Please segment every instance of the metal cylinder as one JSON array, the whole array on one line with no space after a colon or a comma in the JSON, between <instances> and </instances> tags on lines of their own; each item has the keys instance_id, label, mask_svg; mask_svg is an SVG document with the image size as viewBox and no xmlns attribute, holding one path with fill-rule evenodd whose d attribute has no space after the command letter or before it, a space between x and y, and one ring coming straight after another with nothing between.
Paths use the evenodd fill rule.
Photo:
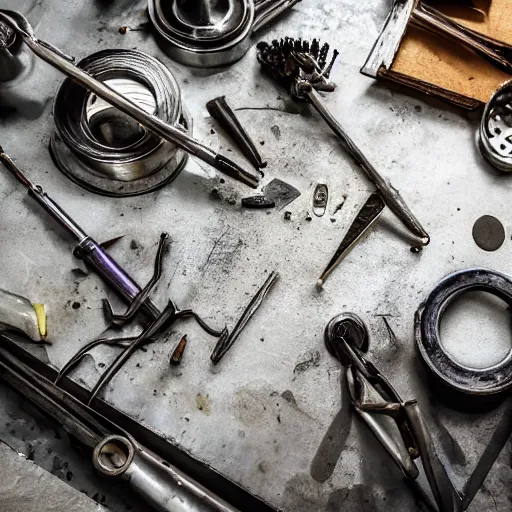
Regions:
<instances>
[{"instance_id":1,"label":"metal cylinder","mask_svg":"<svg viewBox=\"0 0 512 512\"><path fill-rule=\"evenodd\" d=\"M57 94L54 105L55 129L51 139L51 152L57 167L70 178L84 187L97 193L114 196L128 196L148 192L164 185L176 177L184 166L188 157L186 152L172 143L164 140L147 130L132 118L71 80L67 78L62 84ZM142 52L131 50L106 50L94 54L82 60L78 65L89 74L135 103L149 114L154 115L168 124L191 131L192 125L191 120L182 105L180 88L171 72L158 60Z\"/></svg>"},{"instance_id":2,"label":"metal cylinder","mask_svg":"<svg viewBox=\"0 0 512 512\"><path fill-rule=\"evenodd\" d=\"M504 83L491 97L484 110L477 135L478 146L482 155L496 168L501 171L508 172L512 172L512 80Z\"/></svg>"},{"instance_id":3,"label":"metal cylinder","mask_svg":"<svg viewBox=\"0 0 512 512\"><path fill-rule=\"evenodd\" d=\"M230 64L242 58L250 47L252 34L295 5L299 0L226 0L221 2L214 0L148 0L148 7L150 18L162 41L164 48L171 58L188 65L199 67L214 67Z\"/></svg>"}]
</instances>

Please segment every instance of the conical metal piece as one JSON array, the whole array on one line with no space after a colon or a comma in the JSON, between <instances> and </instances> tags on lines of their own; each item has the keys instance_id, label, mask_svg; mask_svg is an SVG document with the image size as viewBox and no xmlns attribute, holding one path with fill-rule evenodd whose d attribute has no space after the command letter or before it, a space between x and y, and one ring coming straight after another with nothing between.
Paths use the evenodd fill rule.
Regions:
<instances>
[{"instance_id":1,"label":"conical metal piece","mask_svg":"<svg viewBox=\"0 0 512 512\"><path fill-rule=\"evenodd\" d=\"M244 154L251 163L258 171L267 165L262 159L255 145L247 132L241 124L233 111L226 101L223 95L207 102L206 107L209 113L233 139Z\"/></svg>"}]
</instances>

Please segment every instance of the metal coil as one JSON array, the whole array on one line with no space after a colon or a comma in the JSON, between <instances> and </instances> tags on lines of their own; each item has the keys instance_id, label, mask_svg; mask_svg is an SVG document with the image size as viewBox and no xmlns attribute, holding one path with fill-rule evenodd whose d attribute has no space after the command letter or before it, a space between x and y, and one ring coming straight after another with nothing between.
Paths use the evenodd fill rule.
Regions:
<instances>
[{"instance_id":1,"label":"metal coil","mask_svg":"<svg viewBox=\"0 0 512 512\"><path fill-rule=\"evenodd\" d=\"M148 192L164 185L176 177L184 166L188 157L187 153L150 132L130 117L68 78L61 85L55 99L54 108L55 129L50 142L51 153L58 168L71 179L87 189L104 195L119 196L135 195ZM95 78L103 82L138 105L149 113L172 125L180 125L186 130L192 130L191 120L182 105L180 88L171 72L158 60L142 52L133 50L106 50L91 55L79 62L78 66Z\"/></svg>"},{"instance_id":2,"label":"metal coil","mask_svg":"<svg viewBox=\"0 0 512 512\"><path fill-rule=\"evenodd\" d=\"M483 156L495 167L499 170L506 172L512 172L512 81L507 81L495 92L487 104L482 117L478 133L478 146Z\"/></svg>"}]
</instances>

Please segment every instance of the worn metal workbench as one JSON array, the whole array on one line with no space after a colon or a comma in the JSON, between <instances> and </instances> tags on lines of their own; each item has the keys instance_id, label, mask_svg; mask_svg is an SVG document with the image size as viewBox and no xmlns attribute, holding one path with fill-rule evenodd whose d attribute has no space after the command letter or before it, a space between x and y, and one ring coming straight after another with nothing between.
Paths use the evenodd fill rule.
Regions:
<instances>
[{"instance_id":1,"label":"worn metal workbench","mask_svg":"<svg viewBox=\"0 0 512 512\"><path fill-rule=\"evenodd\" d=\"M413 317L415 309L437 281L452 270L481 265L511 274L510 210L511 176L495 174L479 156L473 139L477 122L446 106L390 90L360 75L358 71L375 39L387 11L388 0L303 1L261 37L268 39L287 35L326 39L342 52L332 76L339 88L325 100L377 168L391 179L431 234L432 242L420 255L412 254L398 221L388 211L375 229L329 278L321 294L313 286L371 187L352 164L319 117L287 99L287 95L259 73L254 47L241 61L223 70L195 70L172 62L158 49L150 30L119 32L121 25L137 26L146 21L144 1L122 0L1 0L1 5L27 13L39 36L79 58L104 48L137 48L161 59L176 75L198 139L227 152L232 146L207 116L205 102L225 93L269 162L265 182L277 176L297 187L303 195L289 206L293 220L285 221L282 213L242 210L239 201L251 191L227 179L223 184L207 166L192 159L176 181L156 193L128 199L113 199L87 193L56 171L47 149L52 127L51 104L62 76L41 62L16 94L17 110L1 107L0 144L97 240L125 235L111 253L142 283L149 278L159 232L168 231L173 241L157 296L161 305L170 294L180 306L192 306L213 324L230 326L272 268L282 277L226 358L215 368L208 361L214 342L191 321L176 324L172 336L137 353L116 378L104 396L120 408L157 429L185 449L284 512L428 510L416 488L407 485L375 439L357 420L350 429L350 408L344 387L340 394L340 367L324 350L323 330L330 317L348 309L369 322L372 358L390 378L404 398L419 398L442 456L460 487L489 440L500 410L483 415L458 413L441 404L430 392L413 344ZM107 292L95 275L77 276L70 244L25 195L25 191L6 173L0 173L0 286L47 304L52 346L47 348L48 360L59 368L85 342L105 329L100 302ZM452 350L466 363L498 360L510 349L511 333L505 306L476 296L453 308L443 327ZM469 510L509 511L512 505L511 446L509 442ZM19 438L41 447L45 427L29 431L24 413L18 413L11 393L2 388L0 437ZM501 218L509 235L502 249L490 254L478 249L471 237L472 222L485 213ZM346 203L338 213L306 221L314 181L325 179L330 188L329 214L347 193ZM91 385L115 352L109 349L96 349L75 376ZM169 368L169 354L182 333L188 333L189 345L180 369ZM49 455L36 448L35 459L48 466ZM386 314L397 340L391 339L381 316ZM109 498L115 510L124 510L121 503ZM72 454L75 473L79 458Z\"/></svg>"}]
</instances>

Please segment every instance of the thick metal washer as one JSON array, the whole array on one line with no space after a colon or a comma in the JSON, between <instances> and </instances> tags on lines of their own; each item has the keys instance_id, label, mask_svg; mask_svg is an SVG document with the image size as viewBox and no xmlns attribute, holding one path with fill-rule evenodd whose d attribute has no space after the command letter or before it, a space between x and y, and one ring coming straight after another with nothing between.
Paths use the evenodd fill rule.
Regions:
<instances>
[{"instance_id":1,"label":"thick metal washer","mask_svg":"<svg viewBox=\"0 0 512 512\"><path fill-rule=\"evenodd\" d=\"M415 320L415 336L418 349L425 363L434 374L450 387L465 394L484 396L504 392L512 387L512 351L499 363L493 366L481 369L470 368L462 365L453 360L445 351L440 340L439 326L443 315L449 305L462 294L471 291L484 291L496 296L512 306L512 278L504 274L495 271L482 268L472 268L453 273L441 280L417 310Z\"/></svg>"}]
</instances>

